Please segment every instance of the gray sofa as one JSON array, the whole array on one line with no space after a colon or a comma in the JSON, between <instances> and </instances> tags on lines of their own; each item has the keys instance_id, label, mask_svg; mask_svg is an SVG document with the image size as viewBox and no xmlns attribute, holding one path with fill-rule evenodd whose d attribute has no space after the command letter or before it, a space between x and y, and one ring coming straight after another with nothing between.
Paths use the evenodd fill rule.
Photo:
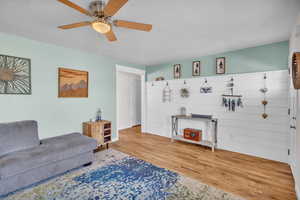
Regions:
<instances>
[{"instance_id":1,"label":"gray sofa","mask_svg":"<svg viewBox=\"0 0 300 200\"><path fill-rule=\"evenodd\" d=\"M68 170L79 167L83 165L91 163L93 160L93 151L97 146L96 140L85 136L79 133L73 133L66 135L40 140L38 136L38 127L36 121L19 121L21 122L4 123L0 123L0 197L6 194L40 181L67 171Z\"/></svg>"}]
</instances>

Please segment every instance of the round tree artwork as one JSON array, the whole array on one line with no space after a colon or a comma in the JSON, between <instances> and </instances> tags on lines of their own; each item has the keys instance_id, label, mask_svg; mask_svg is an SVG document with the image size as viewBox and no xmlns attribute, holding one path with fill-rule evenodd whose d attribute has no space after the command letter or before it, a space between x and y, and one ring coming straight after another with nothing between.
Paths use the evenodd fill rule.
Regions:
<instances>
[{"instance_id":1,"label":"round tree artwork","mask_svg":"<svg viewBox=\"0 0 300 200\"><path fill-rule=\"evenodd\" d=\"M22 94L27 95L31 94L31 87L30 66L30 59L16 57L12 56L0 55L0 94Z\"/></svg>"}]
</instances>

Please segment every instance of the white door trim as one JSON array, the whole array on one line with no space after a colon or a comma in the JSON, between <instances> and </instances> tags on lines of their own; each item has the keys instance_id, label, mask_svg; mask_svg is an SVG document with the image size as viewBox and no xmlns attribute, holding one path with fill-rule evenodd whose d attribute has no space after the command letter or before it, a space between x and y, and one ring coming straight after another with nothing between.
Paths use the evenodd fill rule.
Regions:
<instances>
[{"instance_id":1,"label":"white door trim","mask_svg":"<svg viewBox=\"0 0 300 200\"><path fill-rule=\"evenodd\" d=\"M119 72L123 72L135 74L140 76L141 80L141 118L142 132L145 132L146 128L146 89L145 78L146 72L147 71L134 68L124 66L120 65L116 65L116 128L117 132L116 136L117 136L115 140L118 140L119 138L119 125L118 121L119 113L119 107L118 102L120 97L119 96Z\"/></svg>"}]
</instances>

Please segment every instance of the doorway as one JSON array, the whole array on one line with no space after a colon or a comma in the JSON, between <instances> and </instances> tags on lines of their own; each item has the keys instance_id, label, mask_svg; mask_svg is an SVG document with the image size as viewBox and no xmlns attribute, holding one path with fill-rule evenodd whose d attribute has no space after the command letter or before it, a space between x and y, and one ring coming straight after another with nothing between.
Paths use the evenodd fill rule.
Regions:
<instances>
[{"instance_id":1,"label":"doorway","mask_svg":"<svg viewBox=\"0 0 300 200\"><path fill-rule=\"evenodd\" d=\"M117 98L116 107L116 117L117 121L116 125L117 129L117 140L119 137L119 131L129 128L140 126L142 131L145 130L145 110L146 112L145 105L145 71L143 70L137 69L124 66L116 65L116 100Z\"/></svg>"}]
</instances>

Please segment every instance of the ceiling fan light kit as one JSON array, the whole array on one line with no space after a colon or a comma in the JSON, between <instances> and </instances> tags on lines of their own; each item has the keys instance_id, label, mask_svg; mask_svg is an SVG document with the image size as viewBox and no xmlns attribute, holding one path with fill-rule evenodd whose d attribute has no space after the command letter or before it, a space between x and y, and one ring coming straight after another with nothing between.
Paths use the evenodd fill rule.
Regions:
<instances>
[{"instance_id":1,"label":"ceiling fan light kit","mask_svg":"<svg viewBox=\"0 0 300 200\"><path fill-rule=\"evenodd\" d=\"M107 4L101 0L92 1L89 6L89 11L79 6L68 0L56 0L82 13L95 19L91 22L86 21L84 22L79 22L71 24L60 26L57 28L64 29L68 29L77 28L85 26L90 26L96 31L106 36L109 41L116 41L117 39L112 29L112 26L125 28L130 29L150 32L152 29L152 24L146 24L121 20L116 20L112 21L111 18L114 15L129 1L127 0L109 0Z\"/></svg>"},{"instance_id":2,"label":"ceiling fan light kit","mask_svg":"<svg viewBox=\"0 0 300 200\"><path fill-rule=\"evenodd\" d=\"M92 26L94 30L102 34L105 34L111 31L111 25L104 21L96 21L92 23Z\"/></svg>"}]
</instances>

